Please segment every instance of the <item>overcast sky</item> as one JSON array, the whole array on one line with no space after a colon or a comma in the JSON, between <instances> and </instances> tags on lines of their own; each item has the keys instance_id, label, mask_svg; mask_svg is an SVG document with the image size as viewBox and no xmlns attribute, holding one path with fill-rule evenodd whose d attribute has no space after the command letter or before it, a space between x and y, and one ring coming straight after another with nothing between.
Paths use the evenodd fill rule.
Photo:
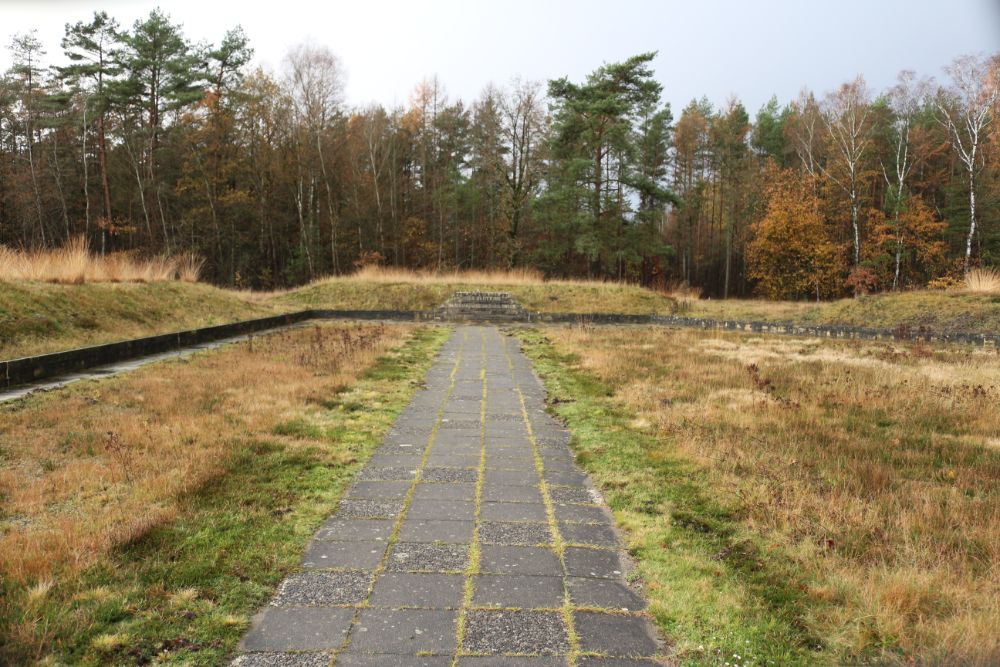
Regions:
<instances>
[{"instance_id":1,"label":"overcast sky","mask_svg":"<svg viewBox=\"0 0 1000 667\"><path fill-rule=\"evenodd\" d=\"M452 98L473 99L487 82L505 83L514 76L541 81L566 75L577 81L603 62L618 61L643 51L659 51L654 68L676 113L693 98L705 95L718 106L734 94L754 113L773 93L783 102L794 98L805 85L821 94L862 72L876 91L890 86L902 68L942 78L942 67L962 52L1000 52L1000 0L511 0L475 1L282 0L239 4L211 0L0 0L0 37L7 46L13 34L37 28L52 61L61 61L59 43L65 23L89 19L95 9L105 9L126 27L158 5L181 25L189 39L217 42L226 30L240 23L250 37L259 64L277 69L289 47L307 40L329 46L342 60L347 72L347 96L349 103L405 103L418 80L436 73ZM6 48L0 57L2 71L11 65Z\"/></svg>"}]
</instances>

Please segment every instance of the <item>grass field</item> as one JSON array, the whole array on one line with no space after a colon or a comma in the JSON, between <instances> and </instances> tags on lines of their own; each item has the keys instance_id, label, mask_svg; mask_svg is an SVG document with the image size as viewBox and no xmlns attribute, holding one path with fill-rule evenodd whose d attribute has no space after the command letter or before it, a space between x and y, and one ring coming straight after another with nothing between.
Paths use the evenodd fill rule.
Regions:
<instances>
[{"instance_id":1,"label":"grass field","mask_svg":"<svg viewBox=\"0 0 1000 667\"><path fill-rule=\"evenodd\" d=\"M679 664L940 664L991 665L1000 662L1000 414L1000 353L973 349L706 334L648 328L556 328L520 333L548 388L553 411L570 425L579 460L600 485L626 531L658 625L674 643Z\"/></svg>"},{"instance_id":2,"label":"grass field","mask_svg":"<svg viewBox=\"0 0 1000 667\"><path fill-rule=\"evenodd\" d=\"M414 391L446 333L439 329L370 325L324 325L277 334L95 382L88 382L0 406L0 664L172 664L217 665L234 647L256 609L269 597L278 580L297 564L305 544L334 505L347 481L365 460ZM268 377L268 391L257 391L261 377Z\"/></svg>"}]
</instances>

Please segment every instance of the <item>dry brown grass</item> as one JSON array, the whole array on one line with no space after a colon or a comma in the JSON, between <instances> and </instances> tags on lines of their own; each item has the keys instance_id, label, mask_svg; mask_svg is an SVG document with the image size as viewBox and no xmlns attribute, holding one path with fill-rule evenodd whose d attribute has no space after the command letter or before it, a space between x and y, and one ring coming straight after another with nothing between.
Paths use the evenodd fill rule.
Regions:
<instances>
[{"instance_id":1,"label":"dry brown grass","mask_svg":"<svg viewBox=\"0 0 1000 667\"><path fill-rule=\"evenodd\" d=\"M70 284L81 284L91 282L159 282L177 280L197 283L204 261L191 255L183 255L175 257L157 257L142 259L127 253L114 253L102 256L91 253L84 239L79 236L60 248L30 251L13 249L0 245L0 281L33 281Z\"/></svg>"},{"instance_id":2,"label":"dry brown grass","mask_svg":"<svg viewBox=\"0 0 1000 667\"><path fill-rule=\"evenodd\" d=\"M993 268L977 268L969 270L964 279L966 291L977 294L1000 294L1000 270Z\"/></svg>"},{"instance_id":3,"label":"dry brown grass","mask_svg":"<svg viewBox=\"0 0 1000 667\"><path fill-rule=\"evenodd\" d=\"M400 344L413 329L408 327L325 325L264 336L185 360L151 366L128 374L30 399L26 404L0 407L0 497L4 501L0 520L0 576L22 582L41 582L73 572L97 561L105 552L176 516L181 495L199 487L223 472L228 453L242 440L265 436L295 443L295 434L271 435L280 422L303 413L303 405L327 400L339 389L350 384L385 351Z\"/></svg>"},{"instance_id":4,"label":"dry brown grass","mask_svg":"<svg viewBox=\"0 0 1000 667\"><path fill-rule=\"evenodd\" d=\"M878 660L957 664L995 664L1000 657L1000 492L1000 354L991 350L803 340L630 328L553 330L549 334L561 350L578 354L582 366L611 384L618 400L659 433L667 456L676 451L708 472L712 493L742 517L742 528L800 567L815 607L804 623L846 659L875 651Z\"/></svg>"},{"instance_id":5,"label":"dry brown grass","mask_svg":"<svg viewBox=\"0 0 1000 667\"><path fill-rule=\"evenodd\" d=\"M599 284L606 282L581 279L574 280L546 279L541 271L531 268L519 268L507 270L479 270L461 271L455 270L439 272L433 271L420 271L395 267L367 266L350 275L326 279L337 281L355 281L381 283L467 285L540 285L544 284L581 286Z\"/></svg>"}]
</instances>

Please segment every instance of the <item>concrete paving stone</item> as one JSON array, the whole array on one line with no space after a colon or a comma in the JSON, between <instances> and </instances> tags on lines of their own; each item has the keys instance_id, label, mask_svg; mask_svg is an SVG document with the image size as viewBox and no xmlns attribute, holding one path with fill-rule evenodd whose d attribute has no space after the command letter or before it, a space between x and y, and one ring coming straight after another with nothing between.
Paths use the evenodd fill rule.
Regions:
<instances>
[{"instance_id":1,"label":"concrete paving stone","mask_svg":"<svg viewBox=\"0 0 1000 667\"><path fill-rule=\"evenodd\" d=\"M419 653L452 653L456 647L456 611L412 609L399 610L376 608L363 609L353 629L347 653L379 653L415 655Z\"/></svg>"},{"instance_id":2,"label":"concrete paving stone","mask_svg":"<svg viewBox=\"0 0 1000 667\"><path fill-rule=\"evenodd\" d=\"M474 501L450 500L414 499L407 512L407 519L441 519L471 521L475 519L475 505Z\"/></svg>"},{"instance_id":3,"label":"concrete paving stone","mask_svg":"<svg viewBox=\"0 0 1000 667\"><path fill-rule=\"evenodd\" d=\"M415 468L419 466L424 454L423 451L415 447L411 449L408 448L404 449L398 447L392 451L376 452L368 461L365 465L375 468L392 468L396 467L411 468Z\"/></svg>"},{"instance_id":4,"label":"concrete paving stone","mask_svg":"<svg viewBox=\"0 0 1000 667\"><path fill-rule=\"evenodd\" d=\"M610 525L612 519L609 515L608 511L601 507L593 505L569 504L554 504L554 510L557 521L572 523L586 523Z\"/></svg>"},{"instance_id":5,"label":"concrete paving stone","mask_svg":"<svg viewBox=\"0 0 1000 667\"><path fill-rule=\"evenodd\" d=\"M390 571L433 572L449 572L462 571L467 567L469 559L469 546L464 544L430 543L422 542L398 542L390 553L386 569Z\"/></svg>"},{"instance_id":6,"label":"concrete paving stone","mask_svg":"<svg viewBox=\"0 0 1000 667\"><path fill-rule=\"evenodd\" d=\"M281 583L271 604L277 606L314 605L342 605L359 603L367 597L371 582L371 576L368 572L356 571L333 572L313 571L289 574Z\"/></svg>"},{"instance_id":7,"label":"concrete paving stone","mask_svg":"<svg viewBox=\"0 0 1000 667\"><path fill-rule=\"evenodd\" d=\"M496 470L486 470L484 479L487 484L521 485L526 486L537 486L539 483L539 477L536 471L518 471Z\"/></svg>"},{"instance_id":8,"label":"concrete paving stone","mask_svg":"<svg viewBox=\"0 0 1000 667\"><path fill-rule=\"evenodd\" d=\"M488 466L491 461L498 467L502 463L510 460L519 461L530 461L534 465L534 452L530 447L530 443L526 443L522 446L510 447L487 447L486 457Z\"/></svg>"},{"instance_id":9,"label":"concrete paving stone","mask_svg":"<svg viewBox=\"0 0 1000 667\"><path fill-rule=\"evenodd\" d=\"M540 487L536 486L524 486L506 485L486 482L483 486L481 499L485 501L538 503L542 502L542 497Z\"/></svg>"},{"instance_id":10,"label":"concrete paving stone","mask_svg":"<svg viewBox=\"0 0 1000 667\"><path fill-rule=\"evenodd\" d=\"M621 578L623 574L623 567L616 551L578 547L567 547L564 552L564 559L567 576L601 578Z\"/></svg>"},{"instance_id":11,"label":"concrete paving stone","mask_svg":"<svg viewBox=\"0 0 1000 667\"><path fill-rule=\"evenodd\" d=\"M567 447L559 446L561 447L541 446L539 449L539 455L544 462L553 461L566 461L571 463L576 461L576 457L572 450ZM536 433L536 442L539 439Z\"/></svg>"},{"instance_id":12,"label":"concrete paving stone","mask_svg":"<svg viewBox=\"0 0 1000 667\"><path fill-rule=\"evenodd\" d=\"M577 487L549 485L549 493L553 502L563 504L571 503L580 504L593 504L597 501L594 495L589 489L582 487Z\"/></svg>"},{"instance_id":13,"label":"concrete paving stone","mask_svg":"<svg viewBox=\"0 0 1000 667\"><path fill-rule=\"evenodd\" d=\"M468 656L459 658L459 667L564 667L568 664L567 659L559 657L525 656Z\"/></svg>"},{"instance_id":14,"label":"concrete paving stone","mask_svg":"<svg viewBox=\"0 0 1000 667\"><path fill-rule=\"evenodd\" d=\"M488 501L481 503L480 515L483 520L516 522L517 521L542 522L547 521L548 517L545 505L538 503L513 503Z\"/></svg>"},{"instance_id":15,"label":"concrete paving stone","mask_svg":"<svg viewBox=\"0 0 1000 667\"><path fill-rule=\"evenodd\" d=\"M382 468L400 467L409 468L415 468L419 467L422 459L423 452L416 450L411 453L393 453L377 454L370 459L366 465L371 467Z\"/></svg>"},{"instance_id":16,"label":"concrete paving stone","mask_svg":"<svg viewBox=\"0 0 1000 667\"><path fill-rule=\"evenodd\" d=\"M474 458L474 463L471 462L464 467L473 468L478 468L481 454L481 446L479 440L470 440L460 444L446 444L436 443L431 452L446 457L458 456ZM454 468L457 467L454 463L449 463L442 465L436 465L428 463L428 467Z\"/></svg>"},{"instance_id":17,"label":"concrete paving stone","mask_svg":"<svg viewBox=\"0 0 1000 667\"><path fill-rule=\"evenodd\" d=\"M511 411L513 412L493 413L487 414L487 423L512 423L523 424L523 418L519 411ZM493 389L498 389L491 381L490 388Z\"/></svg>"},{"instance_id":18,"label":"concrete paving stone","mask_svg":"<svg viewBox=\"0 0 1000 667\"><path fill-rule=\"evenodd\" d=\"M613 579L566 577L565 582L572 604L579 607L592 607L630 611L640 611L645 608L645 602L640 595L619 580Z\"/></svg>"},{"instance_id":19,"label":"concrete paving stone","mask_svg":"<svg viewBox=\"0 0 1000 667\"><path fill-rule=\"evenodd\" d=\"M564 601L564 587L562 578L554 576L519 575L480 575L474 578L474 586L473 605L484 607L533 608L546 608L555 609L561 607Z\"/></svg>"},{"instance_id":20,"label":"concrete paving stone","mask_svg":"<svg viewBox=\"0 0 1000 667\"><path fill-rule=\"evenodd\" d=\"M329 569L374 569L380 562L387 545L385 541L337 541L315 540L308 546L302 560L302 566L306 568Z\"/></svg>"},{"instance_id":21,"label":"concrete paving stone","mask_svg":"<svg viewBox=\"0 0 1000 667\"><path fill-rule=\"evenodd\" d=\"M543 458L543 467L546 472L579 472L579 469L575 462L571 460L547 458L547 459Z\"/></svg>"},{"instance_id":22,"label":"concrete paving stone","mask_svg":"<svg viewBox=\"0 0 1000 667\"><path fill-rule=\"evenodd\" d=\"M552 543L552 536L549 526L544 523L484 521L479 525L479 539L484 544L507 545L536 545Z\"/></svg>"},{"instance_id":23,"label":"concrete paving stone","mask_svg":"<svg viewBox=\"0 0 1000 667\"><path fill-rule=\"evenodd\" d=\"M280 652L265 652L261 653L248 653L239 655L230 663L231 667L328 667L332 657L332 653L320 653L314 652L302 653Z\"/></svg>"},{"instance_id":24,"label":"concrete paving stone","mask_svg":"<svg viewBox=\"0 0 1000 667\"><path fill-rule=\"evenodd\" d=\"M534 463L534 453L529 440L525 439L520 443L513 441L505 441L501 444L487 444L486 449L487 461L504 461L508 460L527 461Z\"/></svg>"},{"instance_id":25,"label":"concrete paving stone","mask_svg":"<svg viewBox=\"0 0 1000 667\"><path fill-rule=\"evenodd\" d=\"M481 424L477 421L475 425L459 427L448 423L442 424L438 431L437 436L434 441L445 444L454 443L461 443L470 440L478 442L483 433Z\"/></svg>"},{"instance_id":26,"label":"concrete paving stone","mask_svg":"<svg viewBox=\"0 0 1000 667\"><path fill-rule=\"evenodd\" d=\"M347 491L347 499L366 499L381 500L404 499L412 485L411 481L363 481L354 483Z\"/></svg>"},{"instance_id":27,"label":"concrete paving stone","mask_svg":"<svg viewBox=\"0 0 1000 667\"><path fill-rule=\"evenodd\" d=\"M422 500L473 500L475 496L475 483L419 483L414 490L413 501Z\"/></svg>"},{"instance_id":28,"label":"concrete paving stone","mask_svg":"<svg viewBox=\"0 0 1000 667\"><path fill-rule=\"evenodd\" d=\"M396 517L402 511L403 499L392 500L346 499L339 504L338 516L346 518L369 519L387 519Z\"/></svg>"},{"instance_id":29,"label":"concrete paving stone","mask_svg":"<svg viewBox=\"0 0 1000 667\"><path fill-rule=\"evenodd\" d=\"M492 428L487 427L483 433L488 441L493 442L503 441L511 444L515 444L523 440L528 441L528 429Z\"/></svg>"},{"instance_id":30,"label":"concrete paving stone","mask_svg":"<svg viewBox=\"0 0 1000 667\"><path fill-rule=\"evenodd\" d=\"M400 541L413 542L428 542L467 543L471 542L474 523L469 521L427 520L407 518L402 525L399 535Z\"/></svg>"},{"instance_id":31,"label":"concrete paving stone","mask_svg":"<svg viewBox=\"0 0 1000 667\"><path fill-rule=\"evenodd\" d=\"M561 576L564 571L557 555L549 549L539 547L519 546L482 545L481 551L480 571L484 573L501 574L521 574L530 575Z\"/></svg>"},{"instance_id":32,"label":"concrete paving stone","mask_svg":"<svg viewBox=\"0 0 1000 667\"><path fill-rule=\"evenodd\" d=\"M600 653L612 657L647 657L655 654L658 647L652 636L648 621L644 617L615 615L593 612L573 612L573 624L580 640L580 646L583 651Z\"/></svg>"},{"instance_id":33,"label":"concrete paving stone","mask_svg":"<svg viewBox=\"0 0 1000 667\"><path fill-rule=\"evenodd\" d=\"M450 419L443 421L440 428L441 432L449 430L459 430L466 429L478 432L481 427L481 421L478 417L471 419L464 418L454 419ZM477 407L481 398L481 388L479 394L475 399Z\"/></svg>"},{"instance_id":34,"label":"concrete paving stone","mask_svg":"<svg viewBox=\"0 0 1000 667\"><path fill-rule=\"evenodd\" d=\"M467 613L463 646L464 651L493 655L512 653L546 655L560 655L569 652L569 643L565 626L561 614L557 612L527 611L502 611L472 610Z\"/></svg>"},{"instance_id":35,"label":"concrete paving stone","mask_svg":"<svg viewBox=\"0 0 1000 667\"><path fill-rule=\"evenodd\" d=\"M450 667L453 659L449 656L429 656L377 654L368 655L348 653L344 653L338 656L335 663L337 667Z\"/></svg>"},{"instance_id":36,"label":"concrete paving stone","mask_svg":"<svg viewBox=\"0 0 1000 667\"><path fill-rule=\"evenodd\" d=\"M399 607L457 608L461 605L464 590L464 576L456 574L386 572L378 578L369 601L372 606Z\"/></svg>"},{"instance_id":37,"label":"concrete paving stone","mask_svg":"<svg viewBox=\"0 0 1000 667\"><path fill-rule=\"evenodd\" d=\"M583 473L573 470L568 471L564 470L545 470L543 475L547 483L571 486L584 486L586 483L586 477Z\"/></svg>"},{"instance_id":38,"label":"concrete paving stone","mask_svg":"<svg viewBox=\"0 0 1000 667\"><path fill-rule=\"evenodd\" d=\"M347 519L335 517L323 523L315 538L319 540L342 541L386 541L390 536L395 522L390 520Z\"/></svg>"},{"instance_id":39,"label":"concrete paving stone","mask_svg":"<svg viewBox=\"0 0 1000 667\"><path fill-rule=\"evenodd\" d=\"M421 477L421 481L432 482L475 482L478 477L478 472L474 469L448 468L442 468L438 467L434 468L428 467L423 470Z\"/></svg>"},{"instance_id":40,"label":"concrete paving stone","mask_svg":"<svg viewBox=\"0 0 1000 667\"><path fill-rule=\"evenodd\" d=\"M618 545L617 536L612 528L606 524L588 524L559 522L559 530L565 542L572 544L613 547Z\"/></svg>"},{"instance_id":41,"label":"concrete paving stone","mask_svg":"<svg viewBox=\"0 0 1000 667\"><path fill-rule=\"evenodd\" d=\"M362 481L391 480L410 480L416 475L417 466L407 467L395 466L397 467L366 467L361 469L357 475L355 480Z\"/></svg>"},{"instance_id":42,"label":"concrete paving stone","mask_svg":"<svg viewBox=\"0 0 1000 667\"><path fill-rule=\"evenodd\" d=\"M428 467L459 468L478 468L481 457L481 453L468 453L470 454L458 453L436 447L428 457L426 464Z\"/></svg>"},{"instance_id":43,"label":"concrete paving stone","mask_svg":"<svg viewBox=\"0 0 1000 667\"><path fill-rule=\"evenodd\" d=\"M416 427L405 427L392 429L384 436L382 448L395 453L405 455L415 450L420 451L425 448L434 430L434 426L420 426ZM399 445L408 445L403 448Z\"/></svg>"},{"instance_id":44,"label":"concrete paving stone","mask_svg":"<svg viewBox=\"0 0 1000 667\"><path fill-rule=\"evenodd\" d=\"M338 648L346 636L354 615L354 610L349 608L279 607L267 607L264 611L256 616L252 622L251 628L240 644L240 650L250 652L320 651Z\"/></svg>"},{"instance_id":45,"label":"concrete paving stone","mask_svg":"<svg viewBox=\"0 0 1000 667\"><path fill-rule=\"evenodd\" d=\"M537 472L534 460L530 458L518 459L509 458L507 459L497 459L487 457L485 469L490 470L529 471L537 475Z\"/></svg>"},{"instance_id":46,"label":"concrete paving stone","mask_svg":"<svg viewBox=\"0 0 1000 667\"><path fill-rule=\"evenodd\" d=\"M395 438L386 438L380 446L375 450L375 454L379 454L409 456L419 459L424 453L428 445L429 437L425 438L415 439L411 437L399 437Z\"/></svg>"}]
</instances>

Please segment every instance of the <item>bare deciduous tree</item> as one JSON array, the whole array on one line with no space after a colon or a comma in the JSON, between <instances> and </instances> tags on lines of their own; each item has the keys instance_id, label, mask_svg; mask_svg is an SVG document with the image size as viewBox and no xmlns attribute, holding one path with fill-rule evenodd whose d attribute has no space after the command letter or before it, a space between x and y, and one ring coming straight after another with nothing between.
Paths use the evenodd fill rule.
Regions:
<instances>
[{"instance_id":1,"label":"bare deciduous tree","mask_svg":"<svg viewBox=\"0 0 1000 667\"><path fill-rule=\"evenodd\" d=\"M892 289L897 290L899 283L903 249L903 228L900 222L900 214L908 192L907 180L913 167L914 161L910 139L910 131L919 110L930 89L930 81L926 79L918 79L912 70L903 70L898 76L897 84L890 90L887 97L892 116L890 125L894 147L894 160L891 164L892 175L885 164L881 165L884 178L892 196L893 223L895 228L894 272Z\"/></svg>"},{"instance_id":2,"label":"bare deciduous tree","mask_svg":"<svg viewBox=\"0 0 1000 667\"><path fill-rule=\"evenodd\" d=\"M296 203L305 242L306 257L312 274L312 260L309 249L312 223L317 208L315 198L316 181L321 180L326 196L326 210L331 232L331 259L334 272L340 272L337 244L337 220L331 183L324 151L324 140L343 103L344 73L340 60L328 47L303 44L293 48L285 58L287 84L291 94L294 114L305 135L298 137L296 148L298 155L298 177Z\"/></svg>"},{"instance_id":3,"label":"bare deciduous tree","mask_svg":"<svg viewBox=\"0 0 1000 667\"><path fill-rule=\"evenodd\" d=\"M505 180L507 185L510 226L509 234L512 246L511 264L517 263L520 225L529 199L534 195L540 179L542 164L540 154L546 131L546 118L543 104L544 96L539 83L515 80L510 89L499 96L499 111L502 135L507 152L504 161Z\"/></svg>"},{"instance_id":4,"label":"bare deciduous tree","mask_svg":"<svg viewBox=\"0 0 1000 667\"><path fill-rule=\"evenodd\" d=\"M831 154L836 158L830 168L820 165L821 170L848 195L850 205L853 246L853 259L856 267L860 262L859 186L863 160L871 142L871 113L870 93L863 77L859 76L853 81L843 84L838 90L826 96L822 109L822 117L834 149Z\"/></svg>"},{"instance_id":5,"label":"bare deciduous tree","mask_svg":"<svg viewBox=\"0 0 1000 667\"><path fill-rule=\"evenodd\" d=\"M964 270L969 271L973 244L977 230L976 205L976 179L984 161L984 147L985 131L993 119L996 104L1000 95L1000 62L976 55L966 55L956 58L946 70L950 76L952 85L939 91L937 106L943 123L948 131L951 143L965 169L969 194L969 229L966 239Z\"/></svg>"}]
</instances>

